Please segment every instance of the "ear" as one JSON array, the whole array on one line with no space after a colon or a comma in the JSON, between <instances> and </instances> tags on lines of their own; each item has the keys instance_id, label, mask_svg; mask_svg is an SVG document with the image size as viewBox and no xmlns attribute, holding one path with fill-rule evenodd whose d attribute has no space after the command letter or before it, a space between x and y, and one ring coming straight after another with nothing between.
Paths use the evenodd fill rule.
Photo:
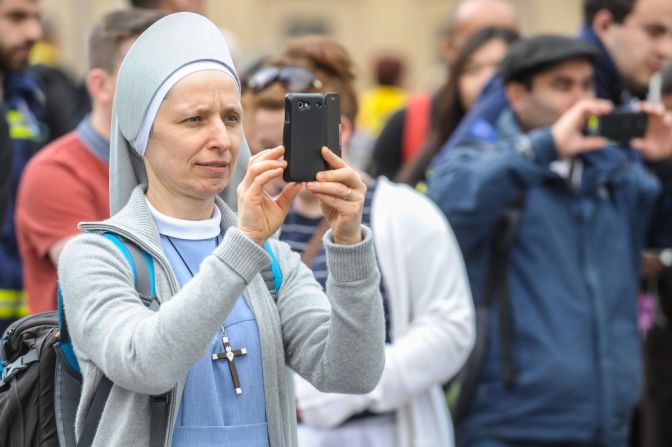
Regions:
<instances>
[{"instance_id":1,"label":"ear","mask_svg":"<svg viewBox=\"0 0 672 447\"><path fill-rule=\"evenodd\" d=\"M112 105L114 94L114 79L104 70L100 68L93 68L87 73L86 82L87 89L91 98L94 103L105 104Z\"/></svg>"},{"instance_id":2,"label":"ear","mask_svg":"<svg viewBox=\"0 0 672 447\"><path fill-rule=\"evenodd\" d=\"M607 35L611 27L617 23L614 20L613 15L607 9L602 9L597 12L594 16L592 21L591 26L594 31L598 36L603 43L606 41Z\"/></svg>"},{"instance_id":3,"label":"ear","mask_svg":"<svg viewBox=\"0 0 672 447\"><path fill-rule=\"evenodd\" d=\"M517 116L521 114L525 104L525 98L529 93L524 85L518 82L508 82L505 87L505 90L508 101L512 109Z\"/></svg>"}]
</instances>

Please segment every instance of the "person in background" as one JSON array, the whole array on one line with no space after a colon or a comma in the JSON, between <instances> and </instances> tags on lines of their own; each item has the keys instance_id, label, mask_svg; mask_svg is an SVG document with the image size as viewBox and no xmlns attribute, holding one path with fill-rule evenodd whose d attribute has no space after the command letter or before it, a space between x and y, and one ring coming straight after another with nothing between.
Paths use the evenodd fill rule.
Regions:
<instances>
[{"instance_id":1,"label":"person in background","mask_svg":"<svg viewBox=\"0 0 672 447\"><path fill-rule=\"evenodd\" d=\"M641 433L638 440L643 447L661 447L672 445L672 427L669 423L669 413L672 406L672 365L669 354L672 350L672 211L671 203L672 193L672 160L664 160L649 164L650 169L654 172L661 182L662 192L657 202L644 253L642 291L638 301L640 313L640 328L643 334L645 385L639 426ZM668 63L662 71L661 100L666 110L672 112L672 63Z\"/></svg>"},{"instance_id":2,"label":"person in background","mask_svg":"<svg viewBox=\"0 0 672 447\"><path fill-rule=\"evenodd\" d=\"M518 20L516 11L510 2L494 0L463 0L457 4L449 17L441 42L441 53L449 68L456 61L467 40L480 29L488 27L499 27L514 30L518 29Z\"/></svg>"},{"instance_id":3,"label":"person in background","mask_svg":"<svg viewBox=\"0 0 672 447\"><path fill-rule=\"evenodd\" d=\"M78 442L82 440L84 422L103 375L111 387L91 446L161 445L174 446L297 446L292 370L326 392L369 393L380 379L384 363L384 317L371 231L361 223L366 187L352 168L326 148L321 153L332 170L321 172L315 182L287 184L276 198L263 192L267 182L284 174L283 148L264 151L251 158L243 181L237 188L238 210L236 214L217 196L232 178L243 135L240 85L228 47L218 27L201 15L183 12L165 16L143 32L129 49L119 69L113 105L110 152L110 219L80 225L85 232L70 240L59 257L59 280L73 348L84 377L76 424ZM332 276L325 293L291 248L272 237L279 229L296 194L305 187L317 194L328 215L330 230L323 236ZM134 274L120 247L133 243L151 259L152 297L140 296L134 286ZM261 273L272 268L275 286L269 289ZM154 301L154 309L144 306L142 299ZM119 246L107 238L116 236Z\"/></svg>"},{"instance_id":4,"label":"person in background","mask_svg":"<svg viewBox=\"0 0 672 447\"><path fill-rule=\"evenodd\" d=\"M2 100L6 113L2 116L7 121L11 143L11 169L6 209L3 220L0 224L0 334L15 320L27 314L27 309L22 278L22 264L18 249L16 231L14 220L16 193L26 163L39 149L47 137L47 132L41 120L43 113L43 94L36 79L26 73L30 48L41 36L40 9L39 0L0 0L0 74L2 78Z\"/></svg>"},{"instance_id":5,"label":"person in background","mask_svg":"<svg viewBox=\"0 0 672 447\"><path fill-rule=\"evenodd\" d=\"M400 58L393 56L386 56L378 59L375 64L375 85L361 94L361 103L358 121L358 129L365 132L372 138L377 137L390 114L403 106L406 99L406 94L403 88L404 64Z\"/></svg>"},{"instance_id":6,"label":"person in background","mask_svg":"<svg viewBox=\"0 0 672 447\"><path fill-rule=\"evenodd\" d=\"M404 64L401 58L392 55L380 57L375 63L374 74L375 83L361 94L360 108L358 121L352 136L350 147L350 159L355 167L365 170L369 163L373 146L390 114L405 106L407 95L403 87Z\"/></svg>"},{"instance_id":7,"label":"person in background","mask_svg":"<svg viewBox=\"0 0 672 447\"><path fill-rule=\"evenodd\" d=\"M59 32L51 21L42 17L43 37L31 48L28 72L37 79L44 94L44 113L43 120L49 132L45 145L74 129L91 108L86 88L83 82L75 81L70 74L62 65L60 58L60 39Z\"/></svg>"},{"instance_id":8,"label":"person in background","mask_svg":"<svg viewBox=\"0 0 672 447\"><path fill-rule=\"evenodd\" d=\"M641 395L640 347L635 304L640 267L640 252L659 188L658 180L645 169L640 156L653 158L672 155L672 147L665 154L651 150L672 137L672 121L655 106L642 104L649 117L641 153L609 145L604 137L583 135L588 116L606 114L614 110L611 101L594 99L593 64L600 57L594 46L582 40L552 35L540 35L514 43L499 69L509 104L497 119L497 142L468 141L451 152L429 178L428 196L444 211L455 232L464 256L476 303L484 310L486 300L493 299L483 335L486 342L471 402L457 430L460 446L483 447L582 445L625 447L629 443L630 419ZM495 236L506 229L506 241ZM500 260L493 276L493 259ZM506 242L505 254L496 252Z\"/></svg>"},{"instance_id":9,"label":"person in background","mask_svg":"<svg viewBox=\"0 0 672 447\"><path fill-rule=\"evenodd\" d=\"M321 393L301 378L296 377L297 403L300 417L299 444L313 447L346 445L352 447L377 446L406 447L422 445L450 446L454 443L452 427L441 386L460 369L473 345L474 335L473 307L460 253L449 225L431 202L408 186L395 184L384 178L372 179L361 173L368 186L362 221L371 226L382 279L380 286L387 317L385 370L377 388L365 395ZM291 91L338 92L341 97L343 157L349 157L349 143L358 108L354 86L353 63L346 49L329 37L307 36L290 40L285 50L267 60L263 67L250 77L244 100L250 126L250 143L253 153L282 143L284 94ZM319 241L326 216L317 197L308 191L300 191L280 231L280 238L302 254L302 259L312 270L323 288L334 274L327 267L325 248Z\"/></svg>"},{"instance_id":10,"label":"person in background","mask_svg":"<svg viewBox=\"0 0 672 447\"><path fill-rule=\"evenodd\" d=\"M29 309L32 314L57 309L57 275L56 268L62 249L70 239L79 233L77 226L80 222L101 220L109 216L109 144L112 108L118 69L129 47L141 33L162 16L160 12L135 8L115 11L107 14L96 26L89 37L87 86L92 102L92 111L80 123L76 129L47 146L28 163L21 181L18 194L15 220L20 251L24 264L23 274Z\"/></svg>"},{"instance_id":11,"label":"person in background","mask_svg":"<svg viewBox=\"0 0 672 447\"><path fill-rule=\"evenodd\" d=\"M367 171L375 177L383 175L391 179L396 178L402 167L410 162L429 141L431 129L439 129L444 125L439 120L439 107L441 96L440 92L432 95L426 94L413 95L408 100L406 107L391 115L374 146L371 161ZM461 49L469 38L480 29L487 27L498 27L517 30L517 19L515 9L505 0L463 0L458 3L450 17L448 29L442 42L442 52L449 68L454 64Z\"/></svg>"},{"instance_id":12,"label":"person in background","mask_svg":"<svg viewBox=\"0 0 672 447\"><path fill-rule=\"evenodd\" d=\"M6 213L11 185L12 174L12 144L7 123L6 120L0 120L0 222L4 222L4 217ZM3 116L5 113L4 106L0 103L0 112Z\"/></svg>"},{"instance_id":13,"label":"person in background","mask_svg":"<svg viewBox=\"0 0 672 447\"><path fill-rule=\"evenodd\" d=\"M402 168L398 175L398 180L416 187L422 192L426 192L425 175L426 170L432 159L474 103L482 88L496 71L501 60L506 54L511 43L518 39L517 32L507 28L487 27L478 31L467 40L451 67L447 82L439 93L438 116L435 122L436 127L431 129L427 143L413 159Z\"/></svg>"}]
</instances>

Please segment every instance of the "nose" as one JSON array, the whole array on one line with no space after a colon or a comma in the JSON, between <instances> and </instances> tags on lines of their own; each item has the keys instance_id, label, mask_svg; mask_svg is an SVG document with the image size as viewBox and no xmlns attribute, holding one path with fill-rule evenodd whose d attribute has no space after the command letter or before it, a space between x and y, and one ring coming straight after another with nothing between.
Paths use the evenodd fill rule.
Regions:
<instances>
[{"instance_id":1,"label":"nose","mask_svg":"<svg viewBox=\"0 0 672 447\"><path fill-rule=\"evenodd\" d=\"M232 141L231 137L229 134L229 129L226 124L222 119L217 119L213 121L209 142L208 148L212 150L218 150L223 151L231 149Z\"/></svg>"},{"instance_id":2,"label":"nose","mask_svg":"<svg viewBox=\"0 0 672 447\"><path fill-rule=\"evenodd\" d=\"M26 41L33 42L39 40L42 36L42 26L38 17L33 17L26 19L23 30Z\"/></svg>"},{"instance_id":3,"label":"nose","mask_svg":"<svg viewBox=\"0 0 672 447\"><path fill-rule=\"evenodd\" d=\"M573 94L573 104L581 100L595 97L592 87L578 86L580 87L575 88Z\"/></svg>"}]
</instances>

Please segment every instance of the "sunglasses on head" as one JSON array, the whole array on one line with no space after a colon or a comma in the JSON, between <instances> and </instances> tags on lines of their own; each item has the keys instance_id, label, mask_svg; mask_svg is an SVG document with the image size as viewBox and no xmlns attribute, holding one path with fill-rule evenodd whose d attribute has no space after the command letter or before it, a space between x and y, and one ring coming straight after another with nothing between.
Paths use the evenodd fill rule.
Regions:
<instances>
[{"instance_id":1,"label":"sunglasses on head","mask_svg":"<svg viewBox=\"0 0 672 447\"><path fill-rule=\"evenodd\" d=\"M290 66L288 67L270 67L262 68L254 73L249 79L246 86L255 94L260 92L277 82L281 83L288 92L302 92L312 88L319 89L323 84L317 79L312 71L304 67L298 66Z\"/></svg>"}]
</instances>

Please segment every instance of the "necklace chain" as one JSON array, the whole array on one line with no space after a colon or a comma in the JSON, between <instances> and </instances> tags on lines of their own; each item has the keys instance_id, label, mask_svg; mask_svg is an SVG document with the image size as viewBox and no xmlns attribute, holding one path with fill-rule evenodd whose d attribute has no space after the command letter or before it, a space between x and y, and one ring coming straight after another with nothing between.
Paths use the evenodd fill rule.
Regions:
<instances>
[{"instance_id":1,"label":"necklace chain","mask_svg":"<svg viewBox=\"0 0 672 447\"><path fill-rule=\"evenodd\" d=\"M174 250L178 255L184 266L185 266L189 273L192 278L195 276L193 272L179 250L178 249L174 243L171 237L172 236L165 235L168 241ZM219 236L215 236L215 247L216 249L219 244Z\"/></svg>"}]
</instances>

